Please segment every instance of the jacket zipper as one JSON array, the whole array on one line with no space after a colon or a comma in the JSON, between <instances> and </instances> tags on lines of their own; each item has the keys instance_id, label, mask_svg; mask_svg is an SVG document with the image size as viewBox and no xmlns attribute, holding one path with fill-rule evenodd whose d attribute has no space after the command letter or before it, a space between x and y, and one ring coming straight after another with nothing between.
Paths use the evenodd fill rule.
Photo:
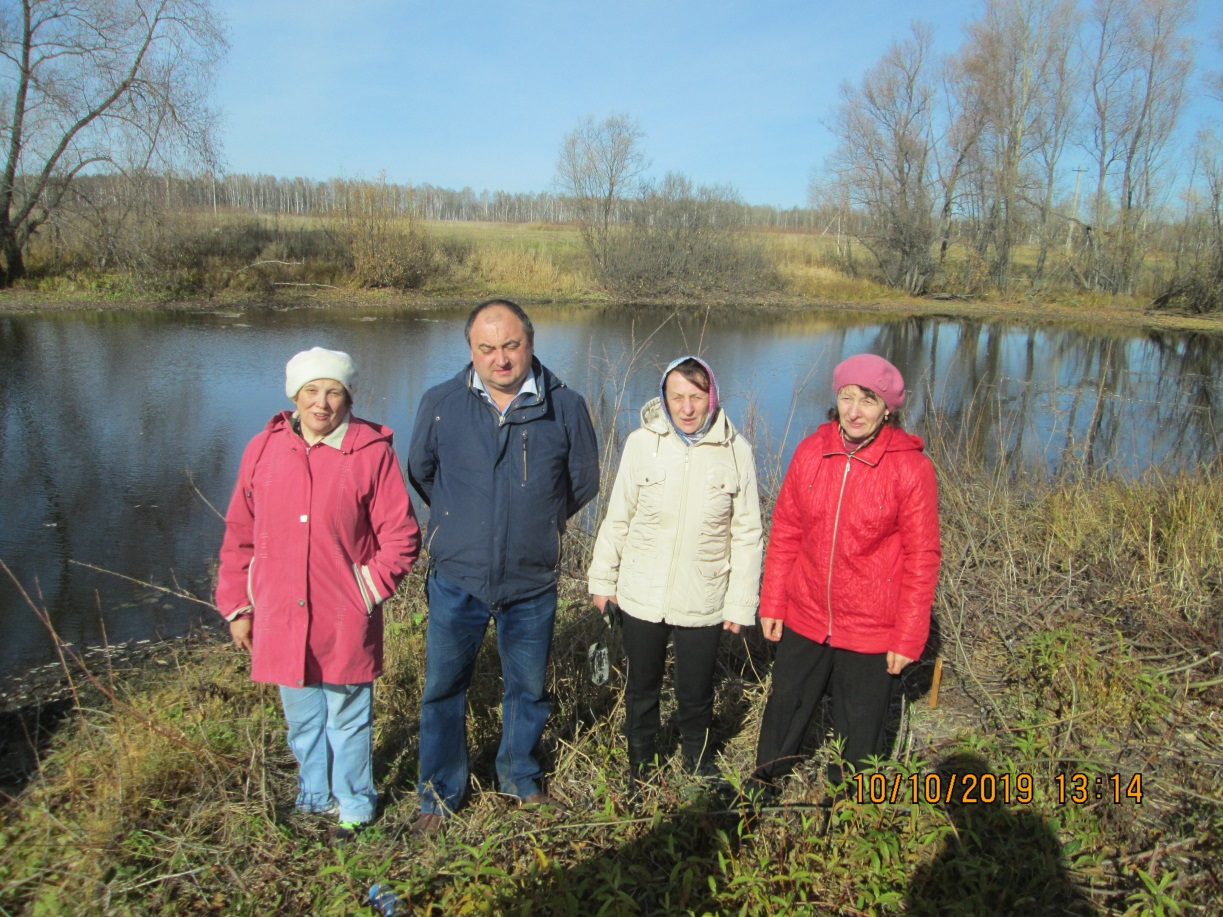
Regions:
<instances>
[{"instance_id":1,"label":"jacket zipper","mask_svg":"<svg viewBox=\"0 0 1223 917\"><path fill-rule=\"evenodd\" d=\"M523 429L521 434L522 444L523 485L526 486L528 475L527 471L528 467L527 461L528 457L527 442L528 444L528 433L526 429Z\"/></svg>"},{"instance_id":2,"label":"jacket zipper","mask_svg":"<svg viewBox=\"0 0 1223 917\"><path fill-rule=\"evenodd\" d=\"M680 501L677 518L682 519L686 518L686 507L689 485L688 479L691 467L690 460L693 447L685 444L684 471L681 487ZM677 541L673 551L663 608L666 609L671 607L671 599L673 587L676 581L679 556L679 545Z\"/></svg>"},{"instance_id":3,"label":"jacket zipper","mask_svg":"<svg viewBox=\"0 0 1223 917\"><path fill-rule=\"evenodd\" d=\"M826 610L828 618L827 629L827 638L830 639L832 635L832 604L831 595L836 544L839 532L839 522L844 493L853 456L847 454L845 467L834 519L834 526L831 543L829 561L829 569L826 596Z\"/></svg>"}]
</instances>

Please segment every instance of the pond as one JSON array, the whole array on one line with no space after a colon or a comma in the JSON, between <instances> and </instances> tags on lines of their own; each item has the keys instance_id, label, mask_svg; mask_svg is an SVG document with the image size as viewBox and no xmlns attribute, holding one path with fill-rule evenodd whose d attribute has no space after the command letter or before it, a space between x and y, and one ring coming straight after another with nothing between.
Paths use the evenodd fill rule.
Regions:
<instances>
[{"instance_id":1,"label":"pond","mask_svg":"<svg viewBox=\"0 0 1223 917\"><path fill-rule=\"evenodd\" d=\"M38 607L45 607L60 637L78 647L176 634L213 611L142 584L161 585L207 599L224 513L244 445L286 401L283 391L283 364L295 352L316 345L347 350L361 368L356 414L391 425L403 460L418 399L426 388L456 374L468 358L462 330L466 313L253 308L240 312L162 313L100 312L0 317L0 419L0 556ZM845 356L869 350L887 356L903 370L911 393L903 411L905 426L935 440L937 462L971 456L1025 475L1097 471L1126 477L1191 469L1220 454L1223 337L1043 328L931 318L895 320L836 312L779 319L729 313L707 319L657 312L535 306L536 351L541 360L588 399L599 417L616 416L621 433L633 427L640 406L657 392L659 370L674 356L697 351L712 362L727 410L738 427L751 429L763 481L781 470L799 440L819 424L831 402L831 368ZM53 643L11 579L0 570L0 676L54 659Z\"/></svg>"}]
</instances>

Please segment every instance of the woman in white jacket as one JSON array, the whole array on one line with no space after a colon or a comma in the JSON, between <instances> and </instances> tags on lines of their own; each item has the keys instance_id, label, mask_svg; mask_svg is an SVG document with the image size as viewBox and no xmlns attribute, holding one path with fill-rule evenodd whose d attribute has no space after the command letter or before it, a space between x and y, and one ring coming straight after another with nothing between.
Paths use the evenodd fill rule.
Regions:
<instances>
[{"instance_id":1,"label":"woman in white jacket","mask_svg":"<svg viewBox=\"0 0 1223 917\"><path fill-rule=\"evenodd\" d=\"M625 728L632 777L640 781L656 760L660 694L668 640L674 641L677 718L685 767L698 776L716 776L709 740L713 701L713 679L720 634L753 625L758 604L763 548L760 510L752 449L719 408L717 382L707 362L689 355L673 361L663 373L659 396L641 408L641 426L627 438L605 518L599 530L588 575L593 601L602 612L610 599L623 610L623 642L628 661Z\"/></svg>"}]
</instances>

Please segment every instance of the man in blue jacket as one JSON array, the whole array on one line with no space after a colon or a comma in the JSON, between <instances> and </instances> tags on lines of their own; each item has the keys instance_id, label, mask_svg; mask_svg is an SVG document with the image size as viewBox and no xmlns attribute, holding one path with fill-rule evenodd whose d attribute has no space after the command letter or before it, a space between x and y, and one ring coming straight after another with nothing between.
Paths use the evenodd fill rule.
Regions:
<instances>
[{"instance_id":1,"label":"man in blue jacket","mask_svg":"<svg viewBox=\"0 0 1223 917\"><path fill-rule=\"evenodd\" d=\"M456 377L425 392L419 408L408 456L408 478L430 509L427 543L433 562L427 585L429 612L420 730L420 815L412 830L418 836L435 834L462 801L467 789L466 694L489 619L495 620L504 685L502 734L496 765L501 790L529 804L550 804L541 786L542 769L534 754L550 711L544 685L557 603L556 574L565 522L598 493L599 476L596 438L586 403L534 358L534 331L526 312L509 300L490 300L474 308L465 327L472 360Z\"/></svg>"}]
</instances>

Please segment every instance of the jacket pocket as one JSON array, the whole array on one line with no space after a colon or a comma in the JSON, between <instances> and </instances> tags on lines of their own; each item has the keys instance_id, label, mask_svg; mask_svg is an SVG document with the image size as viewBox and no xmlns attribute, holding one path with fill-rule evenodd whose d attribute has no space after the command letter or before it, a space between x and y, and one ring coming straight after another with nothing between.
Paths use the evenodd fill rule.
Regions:
<instances>
[{"instance_id":1,"label":"jacket pocket","mask_svg":"<svg viewBox=\"0 0 1223 917\"><path fill-rule=\"evenodd\" d=\"M698 561L707 564L722 563L729 555L730 526L736 499L740 491L740 483L734 469L718 464L707 471L703 484L701 510L699 520Z\"/></svg>"},{"instance_id":2,"label":"jacket pocket","mask_svg":"<svg viewBox=\"0 0 1223 917\"><path fill-rule=\"evenodd\" d=\"M704 612L710 614L721 612L725 604L728 589L731 563L727 560L720 563L697 563L697 570L704 583Z\"/></svg>"},{"instance_id":3,"label":"jacket pocket","mask_svg":"<svg viewBox=\"0 0 1223 917\"><path fill-rule=\"evenodd\" d=\"M365 609L367 616L371 616L376 604L364 580L360 566L354 563L351 566L358 591L364 603Z\"/></svg>"},{"instance_id":4,"label":"jacket pocket","mask_svg":"<svg viewBox=\"0 0 1223 917\"><path fill-rule=\"evenodd\" d=\"M665 469L655 466L633 468L632 480L637 492L636 506L629 519L627 536L621 561L621 575L628 568L636 568L640 575L653 569L660 562L657 556L659 527L664 501Z\"/></svg>"},{"instance_id":5,"label":"jacket pocket","mask_svg":"<svg viewBox=\"0 0 1223 917\"><path fill-rule=\"evenodd\" d=\"M660 515L662 507L664 483L666 478L666 472L664 468L656 466L636 467L633 472L633 482L637 490L637 500L636 515L649 519L655 519Z\"/></svg>"}]
</instances>

